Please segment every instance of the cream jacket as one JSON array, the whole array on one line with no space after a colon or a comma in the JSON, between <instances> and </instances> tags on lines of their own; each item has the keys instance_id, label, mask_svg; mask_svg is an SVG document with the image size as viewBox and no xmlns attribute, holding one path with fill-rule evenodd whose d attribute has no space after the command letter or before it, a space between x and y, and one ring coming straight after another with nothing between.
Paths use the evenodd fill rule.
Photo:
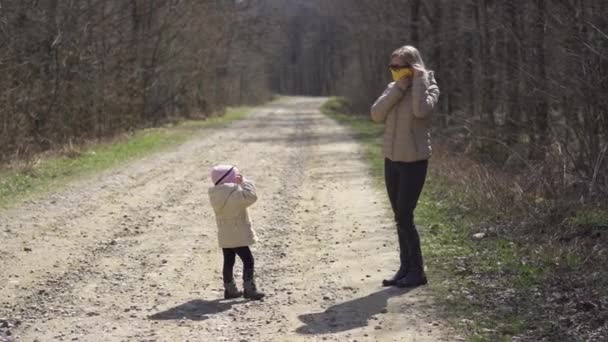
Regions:
<instances>
[{"instance_id":1,"label":"cream jacket","mask_svg":"<svg viewBox=\"0 0 608 342\"><path fill-rule=\"evenodd\" d=\"M393 161L411 162L429 159L432 154L430 136L430 116L438 101L440 93L432 71L426 71L422 75L414 77L411 86L405 91L401 90L394 82L390 83L383 93L371 107L371 116L373 121L385 124L383 143L383 152L385 157Z\"/></svg>"},{"instance_id":2,"label":"cream jacket","mask_svg":"<svg viewBox=\"0 0 608 342\"><path fill-rule=\"evenodd\" d=\"M218 243L221 248L233 248L247 246L251 245L257 241L257 237L252 227L251 221L248 212L247 207L256 202L257 198L255 185L250 180L244 180L241 185L230 183L222 184L212 187L208 190L210 201L215 213L218 231Z\"/></svg>"}]
</instances>

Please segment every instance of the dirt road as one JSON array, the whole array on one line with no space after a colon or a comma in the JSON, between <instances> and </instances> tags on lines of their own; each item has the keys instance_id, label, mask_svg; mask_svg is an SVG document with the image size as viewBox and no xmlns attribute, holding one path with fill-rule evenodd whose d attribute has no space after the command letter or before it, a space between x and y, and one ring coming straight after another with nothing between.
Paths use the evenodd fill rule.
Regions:
<instances>
[{"instance_id":1,"label":"dirt road","mask_svg":"<svg viewBox=\"0 0 608 342\"><path fill-rule=\"evenodd\" d=\"M427 341L456 340L444 323L436 319L425 289L405 290L380 288L381 278L392 273L397 263L396 240L384 192L374 187L362 158L362 150L344 128L317 112L322 99L292 98L254 110L246 119L213 131L202 132L200 137L173 149L70 184L67 188L0 211L0 325L20 341L385 341ZM259 287L268 293L266 301L219 300L222 296L221 254L216 241L214 220L207 196L209 167L219 162L234 163L258 185L259 199L250 212L261 241L254 246Z\"/></svg>"}]
</instances>

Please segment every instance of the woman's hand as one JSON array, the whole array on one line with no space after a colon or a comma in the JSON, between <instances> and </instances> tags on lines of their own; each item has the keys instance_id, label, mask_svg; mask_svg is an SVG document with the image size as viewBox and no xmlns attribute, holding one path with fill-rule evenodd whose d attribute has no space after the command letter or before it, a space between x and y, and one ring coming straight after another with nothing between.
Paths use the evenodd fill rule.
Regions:
<instances>
[{"instance_id":1,"label":"woman's hand","mask_svg":"<svg viewBox=\"0 0 608 342\"><path fill-rule=\"evenodd\" d=\"M410 76L409 76L396 81L396 85L402 90L404 91L408 89L411 85L412 81L412 77Z\"/></svg>"},{"instance_id":2,"label":"woman's hand","mask_svg":"<svg viewBox=\"0 0 608 342\"><path fill-rule=\"evenodd\" d=\"M236 177L236 184L240 184L238 185L242 184L243 180L243 176L240 174L239 173Z\"/></svg>"},{"instance_id":3,"label":"woman's hand","mask_svg":"<svg viewBox=\"0 0 608 342\"><path fill-rule=\"evenodd\" d=\"M396 84L400 89L404 91L408 89L412 84L414 78L422 77L424 75L424 71L423 70L412 67L412 74L409 76L401 79L396 82Z\"/></svg>"},{"instance_id":4,"label":"woman's hand","mask_svg":"<svg viewBox=\"0 0 608 342\"><path fill-rule=\"evenodd\" d=\"M415 67L413 67L412 70L413 70L413 74L412 78L422 77L424 74L424 70L418 69Z\"/></svg>"}]
</instances>

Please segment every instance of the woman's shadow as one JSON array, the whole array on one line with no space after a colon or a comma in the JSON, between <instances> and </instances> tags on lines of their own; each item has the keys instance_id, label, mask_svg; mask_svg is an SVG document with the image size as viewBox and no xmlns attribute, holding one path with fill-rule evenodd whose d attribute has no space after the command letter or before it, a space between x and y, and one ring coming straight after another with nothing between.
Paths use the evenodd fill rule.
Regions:
<instances>
[{"instance_id":1,"label":"woman's shadow","mask_svg":"<svg viewBox=\"0 0 608 342\"><path fill-rule=\"evenodd\" d=\"M196 321L200 321L208 319L210 315L216 314L230 309L233 305L241 302L219 300L221 299L210 301L203 300L197 299L199 300L193 300L167 310L149 316L149 319L156 320L176 320L187 319Z\"/></svg>"},{"instance_id":2,"label":"woman's shadow","mask_svg":"<svg viewBox=\"0 0 608 342\"><path fill-rule=\"evenodd\" d=\"M296 332L300 334L322 334L342 332L361 327L367 326L370 319L374 316L385 311L389 298L407 293L410 289L387 288L364 297L356 299L329 307L324 312L300 315L299 318L305 325L298 328Z\"/></svg>"}]
</instances>

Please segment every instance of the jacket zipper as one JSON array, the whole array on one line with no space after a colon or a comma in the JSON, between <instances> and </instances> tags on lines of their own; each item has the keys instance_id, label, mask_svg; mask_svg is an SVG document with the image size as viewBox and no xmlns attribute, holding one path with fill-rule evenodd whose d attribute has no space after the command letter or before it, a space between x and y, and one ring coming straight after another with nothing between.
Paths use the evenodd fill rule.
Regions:
<instances>
[{"instance_id":1,"label":"jacket zipper","mask_svg":"<svg viewBox=\"0 0 608 342\"><path fill-rule=\"evenodd\" d=\"M393 127L392 147L391 150L391 157L390 159L394 161L396 159L395 156L395 150L394 145L395 147L396 134L398 127L399 111L398 109L401 102L401 100L395 107L395 121Z\"/></svg>"},{"instance_id":2,"label":"jacket zipper","mask_svg":"<svg viewBox=\"0 0 608 342\"><path fill-rule=\"evenodd\" d=\"M414 144L415 152L416 156L415 154L414 159L417 159L419 154L419 151L416 136L414 132L413 128L410 130L411 132Z\"/></svg>"}]
</instances>

